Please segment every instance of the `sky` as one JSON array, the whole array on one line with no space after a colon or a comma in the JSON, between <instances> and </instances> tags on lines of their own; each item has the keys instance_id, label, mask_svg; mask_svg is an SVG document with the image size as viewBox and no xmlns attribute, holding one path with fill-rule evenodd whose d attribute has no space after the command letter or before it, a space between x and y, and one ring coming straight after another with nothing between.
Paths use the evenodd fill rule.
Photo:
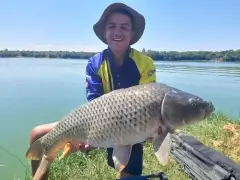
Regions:
<instances>
[{"instance_id":1,"label":"sky","mask_svg":"<svg viewBox=\"0 0 240 180\"><path fill-rule=\"evenodd\" d=\"M240 0L141 0L126 0L120 1L134 8L145 16L146 22L146 28L142 37L133 47L142 51L142 48L160 51L180 51L207 50L216 51L234 49L240 49ZM93 30L93 26L97 21L106 7L116 1L106 0L43 0L39 1L21 0L1 0L0 11L1 22L0 31L0 49L19 50L57 50L80 51L100 51L107 47L96 36Z\"/></svg>"}]
</instances>

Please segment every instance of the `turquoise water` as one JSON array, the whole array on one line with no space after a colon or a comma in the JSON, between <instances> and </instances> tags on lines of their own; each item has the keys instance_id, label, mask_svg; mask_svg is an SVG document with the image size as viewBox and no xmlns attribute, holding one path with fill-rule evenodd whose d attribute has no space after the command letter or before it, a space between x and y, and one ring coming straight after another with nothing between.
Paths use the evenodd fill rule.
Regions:
<instances>
[{"instance_id":1,"label":"turquoise water","mask_svg":"<svg viewBox=\"0 0 240 180\"><path fill-rule=\"evenodd\" d=\"M84 85L86 60L72 60L50 59L35 59L30 58L26 59L0 59L0 145L12 153L16 155L26 164L27 162L24 155L29 143L29 134L31 129L36 125L56 121L72 109L86 102ZM174 62L156 62L158 82L164 82L181 89L197 94L214 102L217 109L222 111L233 117L238 117L240 110L240 64L228 63ZM16 159L0 149L0 179L7 180L20 178L24 179L24 168Z\"/></svg>"}]
</instances>

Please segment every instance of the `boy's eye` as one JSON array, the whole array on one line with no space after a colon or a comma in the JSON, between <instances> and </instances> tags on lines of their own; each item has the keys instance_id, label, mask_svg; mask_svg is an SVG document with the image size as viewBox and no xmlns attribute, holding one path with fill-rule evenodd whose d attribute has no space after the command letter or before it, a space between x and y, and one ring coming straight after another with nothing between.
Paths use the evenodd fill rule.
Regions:
<instances>
[{"instance_id":1,"label":"boy's eye","mask_svg":"<svg viewBox=\"0 0 240 180\"><path fill-rule=\"evenodd\" d=\"M114 25L108 25L108 28L111 29L117 27Z\"/></svg>"}]
</instances>

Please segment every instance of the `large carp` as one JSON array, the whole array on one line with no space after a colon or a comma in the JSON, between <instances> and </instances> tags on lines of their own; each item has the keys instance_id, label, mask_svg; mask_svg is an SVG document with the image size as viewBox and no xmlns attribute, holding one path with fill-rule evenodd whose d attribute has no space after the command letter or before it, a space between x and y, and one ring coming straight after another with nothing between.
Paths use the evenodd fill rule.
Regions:
<instances>
[{"instance_id":1,"label":"large carp","mask_svg":"<svg viewBox=\"0 0 240 180\"><path fill-rule=\"evenodd\" d=\"M142 142L149 138L153 137L153 144L155 155L162 165L165 165L168 161L171 145L171 134L176 129L202 120L209 116L215 109L212 103L204 100L197 96L178 89L174 88L162 83L150 83L123 89L115 90L91 101L72 111L60 120L58 124L47 134L33 143L26 153L26 157L32 160L42 160L33 180L39 180L45 172L59 152L63 149L62 159L71 153L71 145L77 142L88 144L93 147L107 148L111 147L114 148L113 153L113 160L115 165L115 169L119 172L123 170L127 164L131 151L131 145Z\"/></svg>"}]
</instances>

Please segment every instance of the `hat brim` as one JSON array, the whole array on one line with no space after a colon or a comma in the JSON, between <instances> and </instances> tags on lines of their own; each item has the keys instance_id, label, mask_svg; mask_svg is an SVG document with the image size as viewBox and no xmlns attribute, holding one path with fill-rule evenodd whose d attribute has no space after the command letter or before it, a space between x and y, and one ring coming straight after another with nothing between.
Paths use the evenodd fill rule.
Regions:
<instances>
[{"instance_id":1,"label":"hat brim","mask_svg":"<svg viewBox=\"0 0 240 180\"><path fill-rule=\"evenodd\" d=\"M105 21L109 14L113 12L114 10L121 9L125 10L129 12L133 18L134 22L134 31L133 36L130 42L130 45L135 44L142 36L145 29L145 20L144 16L139 13L135 10L128 6L122 3L114 3L110 5L104 10L104 11L98 22L95 24L94 24L93 28L96 35L103 43L107 44L107 43L104 36L105 30Z\"/></svg>"}]
</instances>

